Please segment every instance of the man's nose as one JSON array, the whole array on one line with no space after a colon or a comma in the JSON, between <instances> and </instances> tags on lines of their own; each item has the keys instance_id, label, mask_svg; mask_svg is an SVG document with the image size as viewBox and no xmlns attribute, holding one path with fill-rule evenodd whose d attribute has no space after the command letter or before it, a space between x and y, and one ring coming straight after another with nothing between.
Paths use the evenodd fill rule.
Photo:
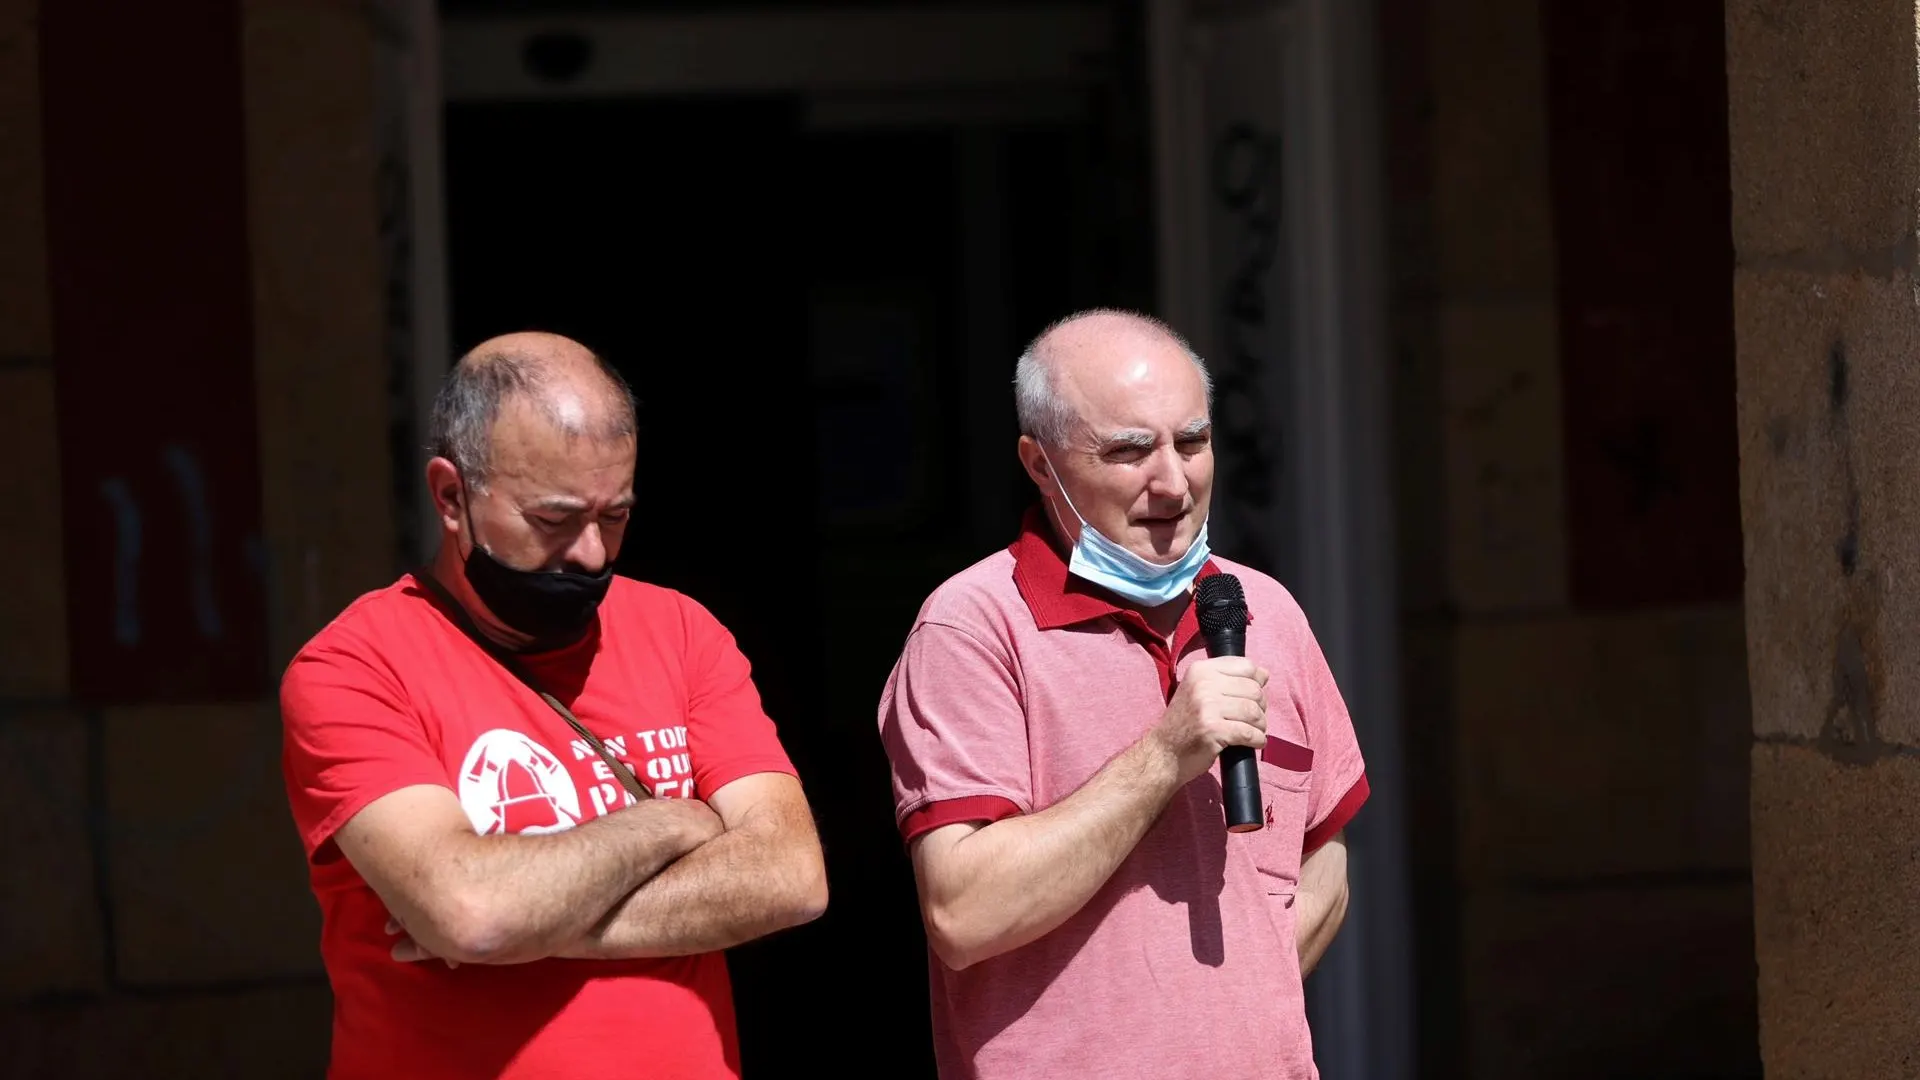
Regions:
<instances>
[{"instance_id":1,"label":"man's nose","mask_svg":"<svg viewBox=\"0 0 1920 1080\"><path fill-rule=\"evenodd\" d=\"M589 521L582 528L566 551L564 558L569 565L576 566L589 573L598 573L606 565L608 554L598 521Z\"/></svg>"},{"instance_id":2,"label":"man's nose","mask_svg":"<svg viewBox=\"0 0 1920 1080\"><path fill-rule=\"evenodd\" d=\"M1179 454L1175 448L1168 446L1156 450L1151 457L1148 469L1148 493L1151 497L1184 500L1189 492L1189 485Z\"/></svg>"}]
</instances>

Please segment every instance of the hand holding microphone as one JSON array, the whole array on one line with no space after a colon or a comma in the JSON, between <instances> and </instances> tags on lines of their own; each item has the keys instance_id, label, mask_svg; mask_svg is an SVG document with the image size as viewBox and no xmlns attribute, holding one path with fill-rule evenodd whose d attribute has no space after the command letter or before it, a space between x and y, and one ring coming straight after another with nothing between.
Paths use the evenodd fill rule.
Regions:
<instances>
[{"instance_id":1,"label":"hand holding microphone","mask_svg":"<svg viewBox=\"0 0 1920 1080\"><path fill-rule=\"evenodd\" d=\"M1211 657L1243 657L1248 614L1242 587L1236 576L1222 573L1205 578L1196 585L1194 600L1197 619ZM1224 749L1220 756L1222 790L1228 831L1241 832L1257 830L1264 825L1257 762L1249 745L1235 744ZM1260 681L1263 687L1261 725L1264 743L1265 721L1264 672Z\"/></svg>"},{"instance_id":2,"label":"hand holding microphone","mask_svg":"<svg viewBox=\"0 0 1920 1080\"><path fill-rule=\"evenodd\" d=\"M1154 732L1179 761L1179 780L1184 785L1220 759L1229 830L1242 831L1260 828L1264 822L1254 749L1264 744L1267 672L1242 655L1246 610L1238 580L1220 573L1200 581L1194 600L1211 655L1191 665Z\"/></svg>"}]
</instances>

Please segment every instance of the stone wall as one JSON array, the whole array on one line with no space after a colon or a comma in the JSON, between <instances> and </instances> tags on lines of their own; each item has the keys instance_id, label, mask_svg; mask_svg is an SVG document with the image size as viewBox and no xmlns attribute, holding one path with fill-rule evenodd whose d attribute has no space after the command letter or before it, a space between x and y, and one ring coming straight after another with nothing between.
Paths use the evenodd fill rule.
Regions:
<instances>
[{"instance_id":1,"label":"stone wall","mask_svg":"<svg viewBox=\"0 0 1920 1080\"><path fill-rule=\"evenodd\" d=\"M1603 400L1569 400L1567 385L1608 381L1572 364L1632 358L1593 347L1593 275L1579 275L1595 231L1569 213L1619 214L1618 207L1569 207L1565 111L1570 101L1594 111L1581 121L1644 130L1649 123L1554 52L1568 37L1638 63L1668 17L1658 5L1619 5L1569 27L1567 14L1529 0L1386 0L1382 6L1393 268L1407 717L1419 944L1423 1074L1478 1078L1752 1075L1754 988L1745 762L1750 727L1742 617L1737 595L1689 588L1650 562L1661 514L1688 515L1690 500L1731 499L1731 452L1718 479L1669 460L1655 476L1670 485L1648 506L1612 498L1600 440L1659 413L1689 386L1650 382L1618 386ZM1662 239L1622 214L1610 243L1639 244L1648 260L1685 257L1684 238ZM1680 351L1673 369L1732 389L1726 348ZM1614 320L1666 326L1640 296L1605 299ZM1738 545L1725 541L1720 578L1737 582ZM1592 559L1595 536L1635 538ZM1625 183L1659 164L1624 165ZM1670 582L1664 591L1632 588L1653 577ZM1708 522L1728 539L1736 522Z\"/></svg>"},{"instance_id":2,"label":"stone wall","mask_svg":"<svg viewBox=\"0 0 1920 1080\"><path fill-rule=\"evenodd\" d=\"M0 890L0 1030L12 1076L322 1076L331 1003L317 956L318 919L282 791L272 674L261 676L258 700L99 704L78 700L71 678L67 574L111 574L111 568L72 562L71 513L63 513L61 425L86 424L86 411L56 409L55 375L85 385L90 373L63 367L62 335L49 298L46 124L42 87L43 7L35 0L4 0L0 8L0 224L0 459L0 564L6 575L0 632L0 858L10 869ZM244 168L255 395L272 670L351 597L390 578L394 544L385 429L388 421L374 176L374 19L362 5L250 1L181 5L174 34L233 33L241 55L232 105L244 114ZM94 317L112 318L114 297L101 296ZM197 375L189 366L176 374L189 389ZM113 19L100 19L98 34L118 33ZM115 393L111 378L87 392Z\"/></svg>"},{"instance_id":3,"label":"stone wall","mask_svg":"<svg viewBox=\"0 0 1920 1080\"><path fill-rule=\"evenodd\" d=\"M1920 335L1915 230L1920 171L1914 4L1881 0L1835 6L1730 0L1727 14L1742 509L1745 531L1747 620L1753 693L1752 834L1762 1052L1770 1079L1920 1075L1914 1016L1920 1013L1920 939L1911 928L1920 906L1920 800L1920 659L1901 650L1920 621L1920 550L1912 541L1920 514L1920 381L1913 366Z\"/></svg>"}]
</instances>

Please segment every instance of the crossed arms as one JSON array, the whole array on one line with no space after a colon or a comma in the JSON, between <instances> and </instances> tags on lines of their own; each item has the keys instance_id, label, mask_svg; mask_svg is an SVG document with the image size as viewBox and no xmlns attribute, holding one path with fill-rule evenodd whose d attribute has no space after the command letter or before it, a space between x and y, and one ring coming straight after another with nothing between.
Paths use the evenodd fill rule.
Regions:
<instances>
[{"instance_id":1,"label":"crossed arms","mask_svg":"<svg viewBox=\"0 0 1920 1080\"><path fill-rule=\"evenodd\" d=\"M801 786L791 775L757 772L724 785L706 801L654 798L554 834L477 836L453 792L435 785L411 785L376 799L342 826L335 838L341 851L377 894L407 937L395 951L402 960L431 956L457 963L509 964L555 956L610 959L686 955L720 950L816 918L826 909L827 888L820 846Z\"/></svg>"}]
</instances>

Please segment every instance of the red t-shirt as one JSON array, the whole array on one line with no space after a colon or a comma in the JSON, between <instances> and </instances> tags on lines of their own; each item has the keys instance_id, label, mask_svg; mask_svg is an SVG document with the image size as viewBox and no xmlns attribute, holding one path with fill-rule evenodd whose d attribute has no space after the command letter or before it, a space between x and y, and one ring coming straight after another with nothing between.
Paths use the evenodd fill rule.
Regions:
<instances>
[{"instance_id":1,"label":"red t-shirt","mask_svg":"<svg viewBox=\"0 0 1920 1080\"><path fill-rule=\"evenodd\" d=\"M331 1077L565 1077L623 1075L699 1079L738 1076L739 1059L729 984L723 954L623 961L549 959L504 967L395 961L384 905L332 841L339 827L373 800L406 786L435 783L455 793L479 834L554 832L631 802L608 767L558 714L467 638L412 576L360 598L300 651L283 678L284 772L293 815L309 856L311 885L323 912L321 951L335 996ZM660 797L706 797L736 779L760 772L794 773L732 636L699 603L672 591L616 576L589 637L569 648L523 659L530 671Z\"/></svg>"}]
</instances>

